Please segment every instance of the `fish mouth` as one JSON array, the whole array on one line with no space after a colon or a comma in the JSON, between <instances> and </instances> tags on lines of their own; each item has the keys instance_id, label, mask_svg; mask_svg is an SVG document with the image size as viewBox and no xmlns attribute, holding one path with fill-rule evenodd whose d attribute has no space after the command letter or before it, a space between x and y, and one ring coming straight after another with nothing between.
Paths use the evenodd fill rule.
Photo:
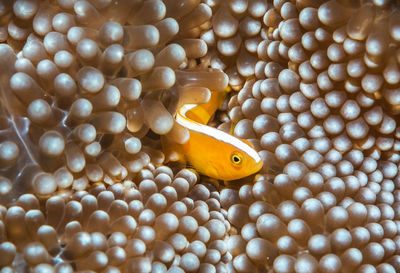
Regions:
<instances>
[{"instance_id":1,"label":"fish mouth","mask_svg":"<svg viewBox=\"0 0 400 273\"><path fill-rule=\"evenodd\" d=\"M263 161L261 160L260 162L256 164L253 168L251 168L247 174L240 178L242 178L247 177L253 175L257 173L262 169L263 165Z\"/></svg>"},{"instance_id":2,"label":"fish mouth","mask_svg":"<svg viewBox=\"0 0 400 273\"><path fill-rule=\"evenodd\" d=\"M254 175L262 169L263 165L263 161L261 160L260 162L256 164L253 168L249 169L247 172L243 172L242 174L237 176L233 178L227 179L223 179L226 181L230 181L244 179L247 177Z\"/></svg>"}]
</instances>

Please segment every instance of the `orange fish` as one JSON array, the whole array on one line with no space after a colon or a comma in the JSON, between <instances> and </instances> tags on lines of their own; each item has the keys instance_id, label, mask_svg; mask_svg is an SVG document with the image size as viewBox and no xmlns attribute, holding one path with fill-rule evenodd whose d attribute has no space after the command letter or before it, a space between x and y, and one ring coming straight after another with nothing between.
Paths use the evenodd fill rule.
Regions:
<instances>
[{"instance_id":1,"label":"orange fish","mask_svg":"<svg viewBox=\"0 0 400 273\"><path fill-rule=\"evenodd\" d=\"M174 148L179 150L184 155L184 159L189 162L192 167L202 174L213 178L226 181L239 179L248 176L257 172L262 168L263 163L261 158L250 142L239 138L210 126L206 125L219 106L224 100L226 92L212 92L209 102L202 104L186 104L179 108L174 118L178 124L188 129L190 136L188 141L183 144L176 144Z\"/></svg>"}]
</instances>

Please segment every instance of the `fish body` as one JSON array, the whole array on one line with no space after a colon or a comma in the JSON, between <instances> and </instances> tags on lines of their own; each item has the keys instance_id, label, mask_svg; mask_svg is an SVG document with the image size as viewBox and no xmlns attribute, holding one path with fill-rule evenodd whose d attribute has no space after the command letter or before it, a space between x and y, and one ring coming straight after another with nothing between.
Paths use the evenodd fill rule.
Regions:
<instances>
[{"instance_id":1,"label":"fish body","mask_svg":"<svg viewBox=\"0 0 400 273\"><path fill-rule=\"evenodd\" d=\"M189 130L190 138L185 144L181 144L181 148L186 160L200 173L213 178L227 181L239 179L255 173L261 169L263 164L262 159L252 145L247 141L236 137L213 127L208 126L199 122L198 121L208 121L207 118L199 114L203 113L210 117L210 111L204 111L203 105L189 104L185 104L176 112L176 122ZM190 118L193 113L197 113L198 122Z\"/></svg>"}]
</instances>

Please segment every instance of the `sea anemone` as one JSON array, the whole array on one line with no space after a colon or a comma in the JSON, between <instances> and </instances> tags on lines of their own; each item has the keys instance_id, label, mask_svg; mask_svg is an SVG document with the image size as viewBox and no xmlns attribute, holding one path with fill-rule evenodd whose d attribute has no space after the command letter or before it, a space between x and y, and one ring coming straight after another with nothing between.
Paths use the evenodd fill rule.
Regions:
<instances>
[{"instance_id":1,"label":"sea anemone","mask_svg":"<svg viewBox=\"0 0 400 273\"><path fill-rule=\"evenodd\" d=\"M400 129L397 123L400 106L400 17L398 1L381 0L361 1L331 0L229 0L2 0L0 4L0 216L0 272L272 272L279 273L400 272L400 215L399 174ZM175 122L174 113L182 104L207 102L212 91L222 91L228 83L230 91L209 125L250 141L264 161L263 169L252 178L228 183L216 182L179 163L170 162L175 158L162 150L160 137L181 144L189 139L188 130Z\"/></svg>"}]
</instances>

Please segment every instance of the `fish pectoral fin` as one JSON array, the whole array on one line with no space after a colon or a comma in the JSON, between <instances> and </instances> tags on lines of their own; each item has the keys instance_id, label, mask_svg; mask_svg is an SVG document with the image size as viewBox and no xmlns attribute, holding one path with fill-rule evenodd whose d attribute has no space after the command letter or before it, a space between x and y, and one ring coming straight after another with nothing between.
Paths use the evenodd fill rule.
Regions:
<instances>
[{"instance_id":1,"label":"fish pectoral fin","mask_svg":"<svg viewBox=\"0 0 400 273\"><path fill-rule=\"evenodd\" d=\"M186 161L183 149L181 144L179 144L171 140L165 136L161 136L161 141L163 152L165 156L165 163L170 162L178 162L184 164L186 163Z\"/></svg>"}]
</instances>

